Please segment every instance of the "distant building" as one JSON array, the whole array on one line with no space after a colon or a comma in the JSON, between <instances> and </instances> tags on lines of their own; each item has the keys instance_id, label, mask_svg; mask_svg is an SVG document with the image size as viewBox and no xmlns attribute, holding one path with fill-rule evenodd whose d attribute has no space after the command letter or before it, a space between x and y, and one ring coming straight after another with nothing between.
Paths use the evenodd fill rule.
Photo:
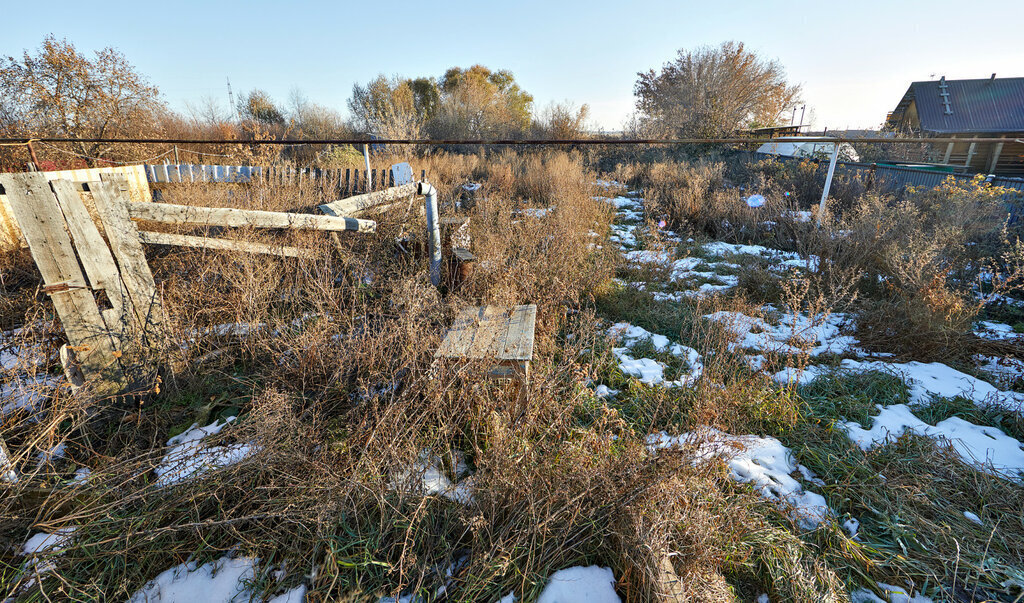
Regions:
<instances>
[{"instance_id":1,"label":"distant building","mask_svg":"<svg viewBox=\"0 0 1024 603\"><path fill-rule=\"evenodd\" d=\"M907 135L965 138L976 137L992 137L1005 138L1006 142L990 143L952 143L933 146L925 160L948 165L962 166L966 171L1006 175L1024 175L1024 78L996 78L994 73L989 79L945 80L913 82L886 121L887 129Z\"/></svg>"},{"instance_id":2,"label":"distant building","mask_svg":"<svg viewBox=\"0 0 1024 603\"><path fill-rule=\"evenodd\" d=\"M805 142L799 137L780 137L761 145L757 150L758 153L800 158L823 159L830 159L835 143L821 142ZM856 162L860 159L853 146L848 143L841 143L839 147L839 160Z\"/></svg>"}]
</instances>

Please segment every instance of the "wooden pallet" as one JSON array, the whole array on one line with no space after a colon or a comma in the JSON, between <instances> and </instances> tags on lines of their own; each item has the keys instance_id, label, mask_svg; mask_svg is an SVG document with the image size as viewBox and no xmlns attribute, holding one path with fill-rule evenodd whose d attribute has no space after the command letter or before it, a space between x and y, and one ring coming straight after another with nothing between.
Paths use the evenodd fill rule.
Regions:
<instances>
[{"instance_id":1,"label":"wooden pallet","mask_svg":"<svg viewBox=\"0 0 1024 603\"><path fill-rule=\"evenodd\" d=\"M486 377L514 380L519 388L521 403L525 400L526 388L533 351L537 307L531 304L514 306L510 309L494 306L468 307L460 312L435 354L435 359L447 359L479 361L490 365Z\"/></svg>"},{"instance_id":2,"label":"wooden pallet","mask_svg":"<svg viewBox=\"0 0 1024 603\"><path fill-rule=\"evenodd\" d=\"M11 209L28 243L31 254L43 277L44 286L64 327L69 344L61 353L72 382L88 380L99 395L120 393L138 378L140 366L145 357L139 346L163 346L165 318L162 306L137 234L128 215L127 180L103 174L104 182L91 183L90 189L103 232L97 227L75 186L68 180L48 181L44 173L0 174ZM105 297L111 307L101 310L100 297Z\"/></svg>"}]
</instances>

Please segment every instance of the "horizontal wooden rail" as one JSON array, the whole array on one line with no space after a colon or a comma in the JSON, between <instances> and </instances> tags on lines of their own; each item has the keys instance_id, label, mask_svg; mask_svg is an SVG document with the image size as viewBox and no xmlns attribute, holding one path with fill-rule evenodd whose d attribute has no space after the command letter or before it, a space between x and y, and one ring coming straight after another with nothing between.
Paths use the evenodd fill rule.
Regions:
<instances>
[{"instance_id":1,"label":"horizontal wooden rail","mask_svg":"<svg viewBox=\"0 0 1024 603\"><path fill-rule=\"evenodd\" d=\"M144 243L233 251L282 256L283 257L310 257L310 252L296 247L275 245L257 242L226 239L218 239L178 234L140 231L139 238Z\"/></svg>"},{"instance_id":2,"label":"horizontal wooden rail","mask_svg":"<svg viewBox=\"0 0 1024 603\"><path fill-rule=\"evenodd\" d=\"M129 212L133 219L150 221L168 224L181 224L206 226L303 229L333 231L354 231L364 233L376 232L376 222L371 220L361 220L355 218L239 209L231 208L213 208L149 202L129 203Z\"/></svg>"},{"instance_id":3,"label":"horizontal wooden rail","mask_svg":"<svg viewBox=\"0 0 1024 603\"><path fill-rule=\"evenodd\" d=\"M409 183L403 185L386 189L382 191L377 191L350 197L319 206L320 210L329 216L350 216L362 211L370 210L375 206L384 204L415 195L417 183Z\"/></svg>"}]
</instances>

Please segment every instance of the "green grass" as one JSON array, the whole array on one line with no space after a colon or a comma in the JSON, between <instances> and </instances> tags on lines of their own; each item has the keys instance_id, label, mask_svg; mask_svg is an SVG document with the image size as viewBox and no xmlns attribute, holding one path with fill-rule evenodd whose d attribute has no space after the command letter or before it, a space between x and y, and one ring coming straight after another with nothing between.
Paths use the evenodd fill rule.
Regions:
<instances>
[{"instance_id":1,"label":"green grass","mask_svg":"<svg viewBox=\"0 0 1024 603\"><path fill-rule=\"evenodd\" d=\"M798 388L799 395L808 406L808 415L818 420L841 419L859 422L863 425L870 424L870 416L877 413L875 405L907 404L909 400L907 387L898 377L882 372L869 371L853 373L838 371L820 375L811 383Z\"/></svg>"}]
</instances>

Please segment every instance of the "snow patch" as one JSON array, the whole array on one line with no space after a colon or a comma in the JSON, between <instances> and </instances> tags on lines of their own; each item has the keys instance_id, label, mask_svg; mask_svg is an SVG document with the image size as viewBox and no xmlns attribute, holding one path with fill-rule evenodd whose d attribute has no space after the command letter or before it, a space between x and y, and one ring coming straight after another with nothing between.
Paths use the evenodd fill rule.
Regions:
<instances>
[{"instance_id":1,"label":"snow patch","mask_svg":"<svg viewBox=\"0 0 1024 603\"><path fill-rule=\"evenodd\" d=\"M616 347L611 349L619 361L619 368L625 374L637 377L642 382L649 385L663 385L667 387L681 387L690 386L698 380L703 372L703 363L700 354L692 348L671 342L667 337L649 332L641 327L631 325L623 322L614 324L609 330L609 335L625 343L625 347ZM634 358L630 353L630 348L648 339L656 351L670 354L684 359L689 370L677 379L669 380L665 378L666 365L659 361L647 358Z\"/></svg>"},{"instance_id":2,"label":"snow patch","mask_svg":"<svg viewBox=\"0 0 1024 603\"><path fill-rule=\"evenodd\" d=\"M472 504L474 500L472 489L474 483L473 476L469 476L456 483L446 475L442 469L442 460L428 450L424 450L407 470L403 472L394 480L393 485L396 489L412 490L427 495L436 495L464 505ZM460 454L455 470L457 480L470 472Z\"/></svg>"},{"instance_id":3,"label":"snow patch","mask_svg":"<svg viewBox=\"0 0 1024 603\"><path fill-rule=\"evenodd\" d=\"M867 589L860 589L850 593L850 597L851 603L934 603L931 598L921 594L911 597L909 593L903 588L896 586L877 582L877 586L883 590L886 598L882 599Z\"/></svg>"},{"instance_id":4,"label":"snow patch","mask_svg":"<svg viewBox=\"0 0 1024 603\"><path fill-rule=\"evenodd\" d=\"M845 313L835 313L822 317L818 316L811 318L803 315L783 314L776 326L761 318L748 316L740 312L719 311L705 316L705 318L722 324L737 340L729 345L731 351L754 350L767 351L783 354L807 354L812 357L827 353L843 354L854 350L858 341L852 336L840 334L850 327L851 319Z\"/></svg>"},{"instance_id":5,"label":"snow patch","mask_svg":"<svg viewBox=\"0 0 1024 603\"><path fill-rule=\"evenodd\" d=\"M226 556L217 560L200 565L194 561L181 564L163 572L145 585L129 599L129 603L168 603L194 601L203 601L207 603L232 603L240 601L258 600L250 585L256 579L256 569L259 559L243 557L231 559ZM270 603L299 603L305 599L306 586L300 585L270 599Z\"/></svg>"},{"instance_id":6,"label":"snow patch","mask_svg":"<svg viewBox=\"0 0 1024 603\"><path fill-rule=\"evenodd\" d=\"M951 417L931 426L917 418L906 404L886 406L878 405L879 414L872 418L872 426L866 430L855 422L840 422L852 441L865 450L899 437L907 431L938 439L949 444L965 463L976 465L990 473L1012 477L1017 477L1024 472L1024 445L995 427L975 425L958 417Z\"/></svg>"},{"instance_id":7,"label":"snow patch","mask_svg":"<svg viewBox=\"0 0 1024 603\"><path fill-rule=\"evenodd\" d=\"M813 481L818 479L809 469L795 461L791 451L775 438L750 435L735 436L710 428L702 428L696 431L673 437L664 432L647 436L648 449L689 448L695 455L695 462L704 462L719 457L727 464L732 480L741 483L748 483L765 498L791 510L792 517L802 529L813 529L835 514L822 495L805 489L792 474L797 473Z\"/></svg>"},{"instance_id":8,"label":"snow patch","mask_svg":"<svg viewBox=\"0 0 1024 603\"><path fill-rule=\"evenodd\" d=\"M620 603L620 599L614 590L615 580L613 572L607 567L591 566L587 567L577 566L560 570L551 575L547 584L538 599L536 603Z\"/></svg>"},{"instance_id":9,"label":"snow patch","mask_svg":"<svg viewBox=\"0 0 1024 603\"><path fill-rule=\"evenodd\" d=\"M197 476L208 470L222 468L240 462L256 451L252 444L238 444L215 446L203 446L201 442L204 438L218 434L225 426L235 420L234 416L222 422L218 420L204 427L193 424L188 430L168 440L167 445L172 448L164 457L160 465L154 470L157 486L166 486L182 482Z\"/></svg>"}]
</instances>

